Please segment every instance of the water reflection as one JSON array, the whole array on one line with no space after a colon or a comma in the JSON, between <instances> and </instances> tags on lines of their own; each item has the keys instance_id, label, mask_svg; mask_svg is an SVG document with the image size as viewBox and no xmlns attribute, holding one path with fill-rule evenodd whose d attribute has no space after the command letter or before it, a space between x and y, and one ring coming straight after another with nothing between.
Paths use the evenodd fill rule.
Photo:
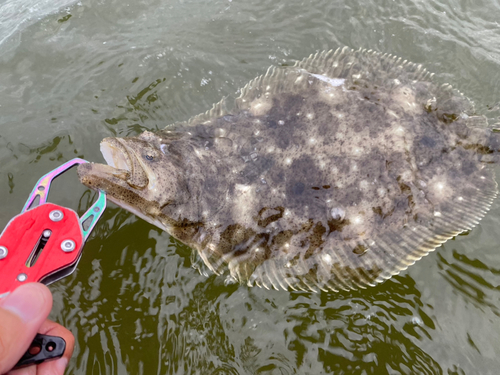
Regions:
<instances>
[{"instance_id":1,"label":"water reflection","mask_svg":"<svg viewBox=\"0 0 500 375\"><path fill-rule=\"evenodd\" d=\"M500 301L500 269L489 266L480 260L461 253L454 249L452 252L452 259L448 260L441 254L437 254L439 263L438 266L442 271L442 276L453 288L454 292L460 295L469 303L484 312L486 309L490 309L495 315L500 316L500 312L498 306L498 301Z\"/></svg>"},{"instance_id":2,"label":"water reflection","mask_svg":"<svg viewBox=\"0 0 500 375\"><path fill-rule=\"evenodd\" d=\"M432 356L419 347L419 340L430 338L435 328L420 299L420 295L411 277L397 277L390 280L379 288L360 293L324 293L315 295L291 293L285 306L266 297L264 304L275 317L276 337L285 337L285 341L277 353L269 355L271 343L262 340L260 329L248 330L250 341L254 343L260 343L260 357L257 361L261 373L274 373L265 369L280 357L288 359L281 362L281 367L288 370L299 369L301 373L380 373L385 370L394 373L421 373L436 374L441 373L441 368ZM273 340L273 348L279 348L277 340ZM235 323L234 328L241 325Z\"/></svg>"}]
</instances>

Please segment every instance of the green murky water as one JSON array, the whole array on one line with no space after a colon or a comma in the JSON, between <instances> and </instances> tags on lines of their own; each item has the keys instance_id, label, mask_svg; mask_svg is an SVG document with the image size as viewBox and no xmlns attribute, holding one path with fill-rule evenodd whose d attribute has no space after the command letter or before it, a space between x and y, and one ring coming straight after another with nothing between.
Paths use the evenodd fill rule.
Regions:
<instances>
[{"instance_id":1,"label":"green murky water","mask_svg":"<svg viewBox=\"0 0 500 375\"><path fill-rule=\"evenodd\" d=\"M343 46L372 48L424 64L441 81L453 84L476 102L477 108L495 123L500 97L500 4L496 0L369 1L157 0L127 1L120 0L50 1L4 0L0 7L0 228L19 212L39 176L76 156L100 162L99 141L107 135L134 135L146 129L160 128L204 111L223 96L232 93L273 64L289 63L316 51ZM445 244L402 274L377 287L362 292L309 294L278 292L225 284L222 277L200 275L193 265L190 249L125 211L111 205L88 242L76 273L51 286L56 301L52 318L70 328L78 341L68 374L495 374L500 367L500 206L498 202L476 229ZM95 195L79 184L74 170L56 181L50 200L84 212Z\"/></svg>"}]
</instances>

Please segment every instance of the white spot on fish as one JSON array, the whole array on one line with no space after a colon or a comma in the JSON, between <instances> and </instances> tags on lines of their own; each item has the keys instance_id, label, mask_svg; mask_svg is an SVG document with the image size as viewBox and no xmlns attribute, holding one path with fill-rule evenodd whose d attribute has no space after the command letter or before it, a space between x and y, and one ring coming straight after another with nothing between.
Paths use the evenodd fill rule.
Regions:
<instances>
[{"instance_id":1,"label":"white spot on fish","mask_svg":"<svg viewBox=\"0 0 500 375\"><path fill-rule=\"evenodd\" d=\"M364 180L363 180L359 182L360 189L365 191L369 189L370 185L368 181Z\"/></svg>"},{"instance_id":2,"label":"white spot on fish","mask_svg":"<svg viewBox=\"0 0 500 375\"><path fill-rule=\"evenodd\" d=\"M363 220L361 216L355 216L353 219L353 223L356 224L361 224Z\"/></svg>"},{"instance_id":3,"label":"white spot on fish","mask_svg":"<svg viewBox=\"0 0 500 375\"><path fill-rule=\"evenodd\" d=\"M342 208L336 207L331 210L331 215L334 220L343 220L345 217L345 212Z\"/></svg>"},{"instance_id":4,"label":"white spot on fish","mask_svg":"<svg viewBox=\"0 0 500 375\"><path fill-rule=\"evenodd\" d=\"M386 110L387 114L388 114L396 118L400 118L399 117L394 111L390 110Z\"/></svg>"},{"instance_id":5,"label":"white spot on fish","mask_svg":"<svg viewBox=\"0 0 500 375\"><path fill-rule=\"evenodd\" d=\"M435 217L441 217L442 216L441 212L437 211L435 211L434 214Z\"/></svg>"},{"instance_id":6,"label":"white spot on fish","mask_svg":"<svg viewBox=\"0 0 500 375\"><path fill-rule=\"evenodd\" d=\"M285 164L288 165L290 165L292 162L291 158L286 158L285 160Z\"/></svg>"},{"instance_id":7,"label":"white spot on fish","mask_svg":"<svg viewBox=\"0 0 500 375\"><path fill-rule=\"evenodd\" d=\"M381 198L385 197L385 195L387 192L388 191L383 188L378 188L377 191L378 196Z\"/></svg>"},{"instance_id":8,"label":"white spot on fish","mask_svg":"<svg viewBox=\"0 0 500 375\"><path fill-rule=\"evenodd\" d=\"M285 122L283 120L279 120L278 123L280 125L284 125Z\"/></svg>"},{"instance_id":9,"label":"white spot on fish","mask_svg":"<svg viewBox=\"0 0 500 375\"><path fill-rule=\"evenodd\" d=\"M314 117L315 116L311 113L309 113L305 116L309 119L313 119Z\"/></svg>"},{"instance_id":10,"label":"white spot on fish","mask_svg":"<svg viewBox=\"0 0 500 375\"><path fill-rule=\"evenodd\" d=\"M345 83L345 79L334 78L330 78L326 76L318 74L310 74L313 76L318 79L331 85L332 86L336 87L341 86Z\"/></svg>"},{"instance_id":11,"label":"white spot on fish","mask_svg":"<svg viewBox=\"0 0 500 375\"><path fill-rule=\"evenodd\" d=\"M332 263L332 259L330 255L328 254L324 254L322 258L323 258L323 261L329 265L333 264Z\"/></svg>"}]
</instances>

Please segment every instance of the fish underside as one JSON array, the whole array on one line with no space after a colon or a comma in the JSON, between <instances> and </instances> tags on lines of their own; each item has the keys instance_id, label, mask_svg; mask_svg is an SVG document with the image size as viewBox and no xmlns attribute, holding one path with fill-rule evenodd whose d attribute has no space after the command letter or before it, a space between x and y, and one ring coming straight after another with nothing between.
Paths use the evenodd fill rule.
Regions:
<instances>
[{"instance_id":1,"label":"fish underside","mask_svg":"<svg viewBox=\"0 0 500 375\"><path fill-rule=\"evenodd\" d=\"M89 188L105 190L110 200L164 230L196 250L205 264L215 273L227 273L230 279L247 284L279 289L322 290L353 290L377 284L400 272L452 237L475 226L487 212L497 194L497 186L491 166L497 159L498 135L489 128L486 118L475 114L472 102L448 84L439 85L423 67L379 52L345 49L316 53L290 67L275 67L247 84L236 98L226 98L204 113L155 133L147 131L136 137L103 139L101 150L108 164L82 164L78 170L81 181Z\"/></svg>"}]
</instances>

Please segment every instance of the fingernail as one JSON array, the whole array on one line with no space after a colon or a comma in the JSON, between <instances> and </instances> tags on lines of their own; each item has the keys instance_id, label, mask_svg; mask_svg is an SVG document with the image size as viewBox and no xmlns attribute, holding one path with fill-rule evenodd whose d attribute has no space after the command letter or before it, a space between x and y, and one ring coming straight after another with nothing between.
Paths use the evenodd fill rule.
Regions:
<instances>
[{"instance_id":1,"label":"fingernail","mask_svg":"<svg viewBox=\"0 0 500 375\"><path fill-rule=\"evenodd\" d=\"M2 301L1 308L8 310L19 316L24 322L28 322L36 318L40 313L40 311L47 302L45 296L42 286L31 282L30 284L22 285L12 292Z\"/></svg>"},{"instance_id":2,"label":"fingernail","mask_svg":"<svg viewBox=\"0 0 500 375\"><path fill-rule=\"evenodd\" d=\"M63 357L59 359L55 362L56 372L56 374L64 374L66 368L68 364L68 360L64 357Z\"/></svg>"}]
</instances>

